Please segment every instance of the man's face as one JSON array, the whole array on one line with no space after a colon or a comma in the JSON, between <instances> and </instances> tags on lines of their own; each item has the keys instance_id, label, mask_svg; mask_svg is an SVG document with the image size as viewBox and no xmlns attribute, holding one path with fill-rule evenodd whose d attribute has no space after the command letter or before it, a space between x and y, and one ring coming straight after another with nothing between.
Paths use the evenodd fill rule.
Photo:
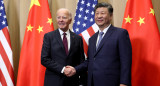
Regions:
<instances>
[{"instance_id":1,"label":"man's face","mask_svg":"<svg viewBox=\"0 0 160 86\"><path fill-rule=\"evenodd\" d=\"M96 24L100 27L107 27L110 23L112 19L112 15L109 14L108 9L109 8L101 7L99 8L97 8L95 12L95 20Z\"/></svg>"},{"instance_id":2,"label":"man's face","mask_svg":"<svg viewBox=\"0 0 160 86\"><path fill-rule=\"evenodd\" d=\"M56 21L57 19L58 27L63 31L67 31L69 29L69 25L71 22L71 18L69 16L69 12L67 10L63 9L62 9L57 12L57 16Z\"/></svg>"}]
</instances>

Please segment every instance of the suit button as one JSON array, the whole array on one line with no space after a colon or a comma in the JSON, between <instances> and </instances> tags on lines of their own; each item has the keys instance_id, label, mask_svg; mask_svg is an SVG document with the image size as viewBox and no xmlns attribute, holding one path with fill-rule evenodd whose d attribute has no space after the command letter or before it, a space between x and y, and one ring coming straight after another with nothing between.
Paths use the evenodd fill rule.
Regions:
<instances>
[{"instance_id":1,"label":"suit button","mask_svg":"<svg viewBox=\"0 0 160 86\"><path fill-rule=\"evenodd\" d=\"M95 61L95 58L94 59Z\"/></svg>"}]
</instances>

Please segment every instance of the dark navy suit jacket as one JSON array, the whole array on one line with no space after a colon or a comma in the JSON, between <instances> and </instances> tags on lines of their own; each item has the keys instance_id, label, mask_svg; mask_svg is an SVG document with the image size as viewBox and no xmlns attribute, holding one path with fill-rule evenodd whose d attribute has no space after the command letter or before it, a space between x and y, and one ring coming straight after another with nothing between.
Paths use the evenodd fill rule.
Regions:
<instances>
[{"instance_id":1,"label":"dark navy suit jacket","mask_svg":"<svg viewBox=\"0 0 160 86\"><path fill-rule=\"evenodd\" d=\"M118 86L121 84L125 84L129 86L131 83L131 70L132 54L132 50L129 36L127 30L120 28L115 27L111 25L110 27L104 36L100 44L98 49L96 51L96 43L99 32L95 33L89 40L88 54L88 58L85 62L78 66L76 66L76 71L79 72L86 70L88 67L88 86L91 86L92 81L94 84L94 86Z\"/></svg>"},{"instance_id":2,"label":"dark navy suit jacket","mask_svg":"<svg viewBox=\"0 0 160 86\"><path fill-rule=\"evenodd\" d=\"M84 58L83 44L82 37L81 37L70 31L70 39L71 43L69 53L67 56L65 50L63 43L58 29L57 30L50 32L44 35L43 45L42 47L41 60L42 66L43 64L46 68L45 77L44 86L78 86L79 82L78 84L79 79L79 75L75 75L72 77L67 77L63 74L61 72L62 68L65 66L69 65L74 67L78 65L83 61L84 61L85 57Z\"/></svg>"}]
</instances>

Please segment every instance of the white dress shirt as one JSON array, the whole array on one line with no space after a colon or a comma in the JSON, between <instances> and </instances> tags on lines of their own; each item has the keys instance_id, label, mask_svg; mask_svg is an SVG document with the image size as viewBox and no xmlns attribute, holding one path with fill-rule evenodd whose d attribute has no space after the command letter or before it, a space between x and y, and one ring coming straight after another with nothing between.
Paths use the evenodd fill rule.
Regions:
<instances>
[{"instance_id":1,"label":"white dress shirt","mask_svg":"<svg viewBox=\"0 0 160 86\"><path fill-rule=\"evenodd\" d=\"M68 44L68 52L70 48L70 34L69 29L65 32L67 35L66 36ZM60 35L63 42L63 37L64 35L63 34L64 32L60 29L59 28Z\"/></svg>"},{"instance_id":2,"label":"white dress shirt","mask_svg":"<svg viewBox=\"0 0 160 86\"><path fill-rule=\"evenodd\" d=\"M99 33L97 38L96 45L97 46L99 38L100 31L101 32L103 32L104 33L102 37L102 40L104 36L108 30L111 25L111 24L102 31L99 29Z\"/></svg>"},{"instance_id":3,"label":"white dress shirt","mask_svg":"<svg viewBox=\"0 0 160 86\"><path fill-rule=\"evenodd\" d=\"M70 48L70 34L69 29L64 33L68 34L66 36L68 44L68 52ZM64 35L63 34L64 32L59 28L60 35L63 42L63 37ZM62 68L61 73L63 73L65 68L64 66L63 69Z\"/></svg>"}]
</instances>

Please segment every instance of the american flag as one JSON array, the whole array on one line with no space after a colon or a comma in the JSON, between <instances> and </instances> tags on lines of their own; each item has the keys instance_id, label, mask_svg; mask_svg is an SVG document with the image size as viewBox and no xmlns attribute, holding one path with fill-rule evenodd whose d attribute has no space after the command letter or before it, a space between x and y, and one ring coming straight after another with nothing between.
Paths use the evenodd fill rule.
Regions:
<instances>
[{"instance_id":1,"label":"american flag","mask_svg":"<svg viewBox=\"0 0 160 86\"><path fill-rule=\"evenodd\" d=\"M79 0L77 6L75 18L73 25L73 30L75 33L80 35L80 37L81 35L83 39L84 49L85 54L87 55L88 45L88 41L91 36L96 32L98 31L98 26L95 24L94 19L94 8L96 5L98 1L96 0Z\"/></svg>"},{"instance_id":2,"label":"american flag","mask_svg":"<svg viewBox=\"0 0 160 86\"><path fill-rule=\"evenodd\" d=\"M4 4L3 0L0 0L0 86L14 86L14 78L13 65L13 61L12 52L10 40L9 34L7 21L6 16L4 5Z\"/></svg>"}]
</instances>

